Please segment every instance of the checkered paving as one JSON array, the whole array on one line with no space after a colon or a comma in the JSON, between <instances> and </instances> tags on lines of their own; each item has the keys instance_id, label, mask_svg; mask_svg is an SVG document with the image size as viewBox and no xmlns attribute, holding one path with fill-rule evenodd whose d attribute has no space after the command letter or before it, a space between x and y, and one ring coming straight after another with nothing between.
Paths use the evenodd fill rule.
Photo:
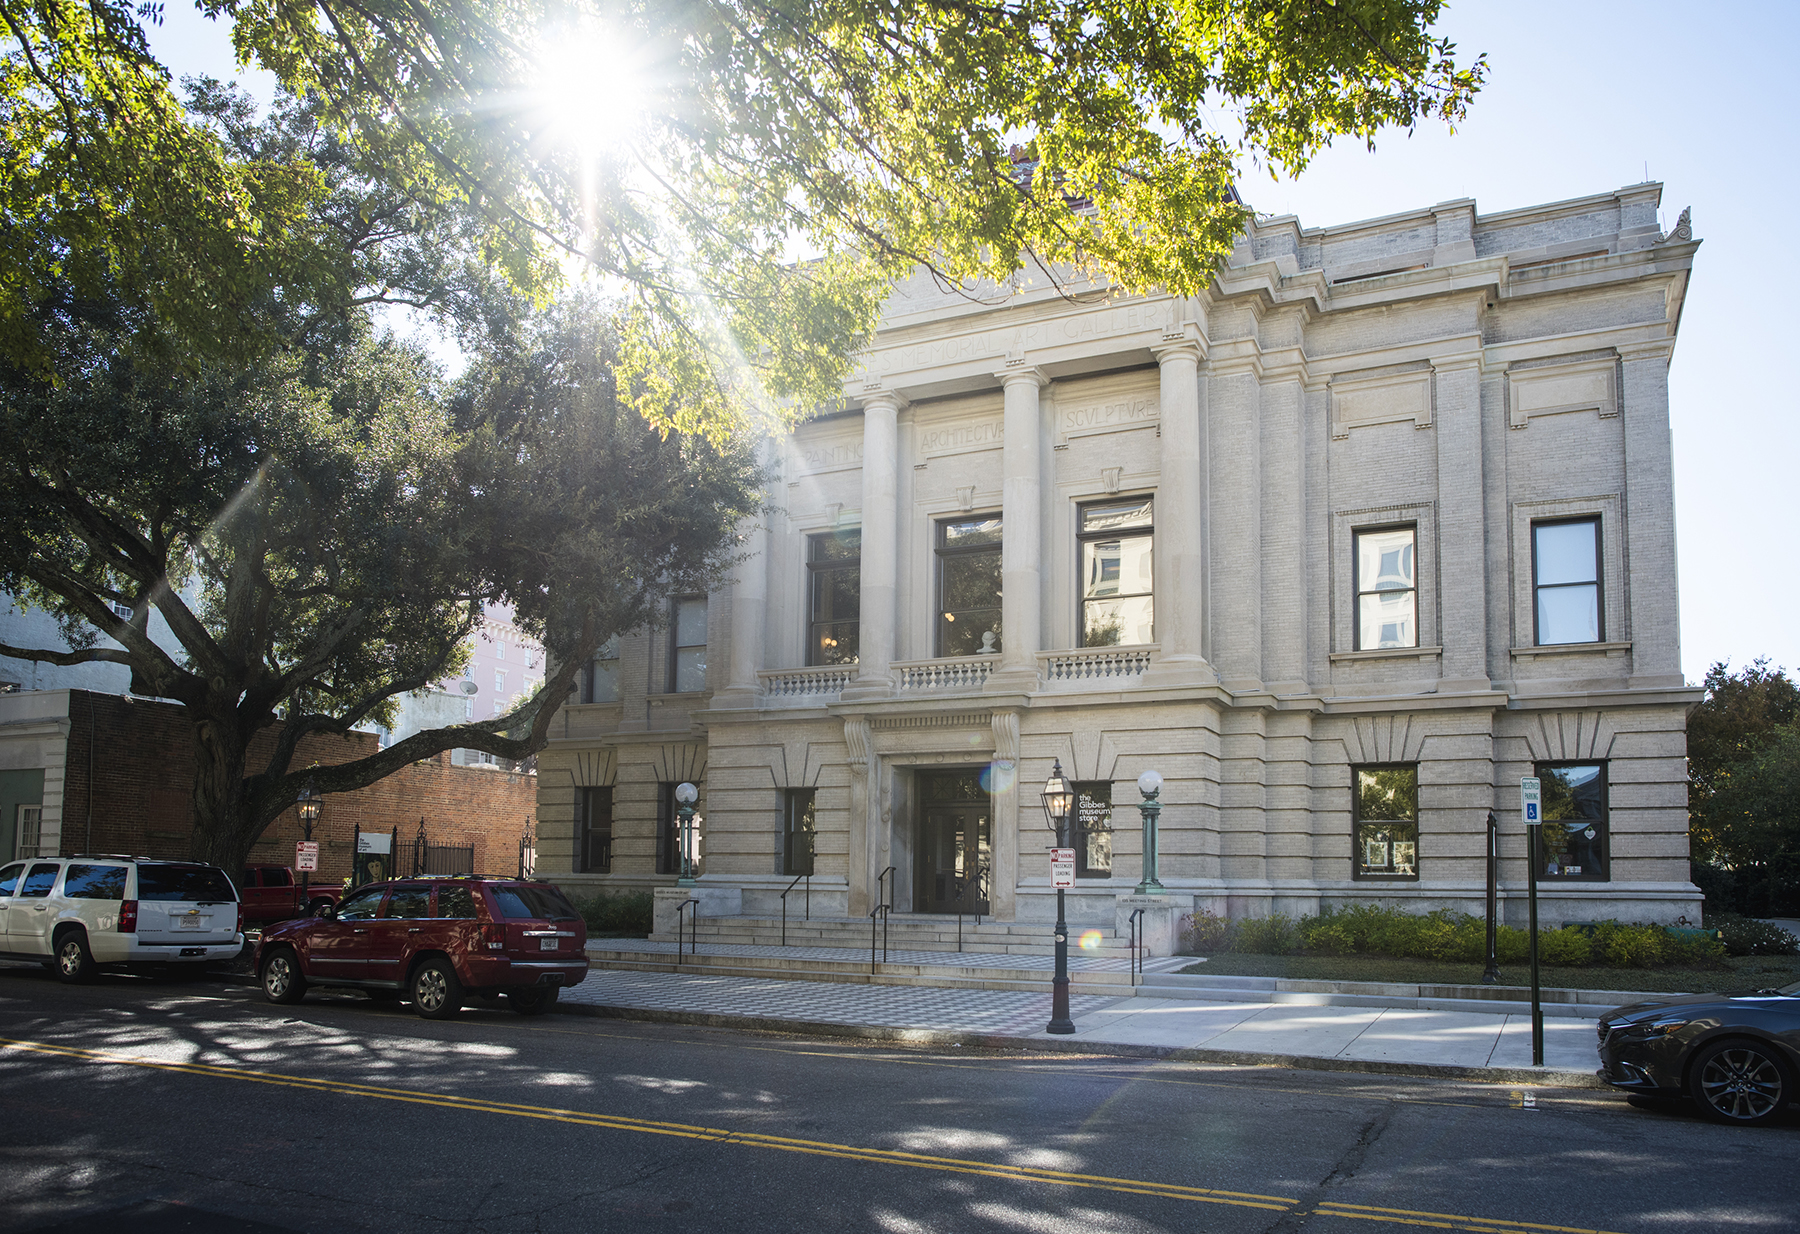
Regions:
<instances>
[{"instance_id":1,"label":"checkered paving","mask_svg":"<svg viewBox=\"0 0 1800 1234\"><path fill-rule=\"evenodd\" d=\"M1050 994L920 987L822 983L792 980L595 970L579 985L562 991L563 1003L636 1009L784 1019L804 1022L1017 1035L1042 1031L1050 1015ZM1110 997L1077 995L1070 999L1072 1016L1080 1017L1119 1001Z\"/></svg>"},{"instance_id":2,"label":"checkered paving","mask_svg":"<svg viewBox=\"0 0 1800 1234\"><path fill-rule=\"evenodd\" d=\"M1047 973L1054 972L1054 956L1048 955L891 949L885 954L887 964L1022 970ZM747 957L868 964L869 949L716 943L702 940L695 946L693 954L700 957ZM675 956L678 943L637 939L605 939L589 942L588 950L656 956ZM1088 957L1072 946L1068 960L1071 972L1127 972L1131 965L1128 957ZM1143 972L1174 971L1192 962L1192 957L1155 957L1144 961ZM689 948L680 944L684 955Z\"/></svg>"}]
</instances>

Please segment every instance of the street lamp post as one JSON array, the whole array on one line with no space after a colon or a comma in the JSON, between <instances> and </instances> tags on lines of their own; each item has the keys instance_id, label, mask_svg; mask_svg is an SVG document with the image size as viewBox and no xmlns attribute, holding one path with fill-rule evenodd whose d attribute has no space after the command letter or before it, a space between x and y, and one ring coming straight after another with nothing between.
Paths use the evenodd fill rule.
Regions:
<instances>
[{"instance_id":1,"label":"street lamp post","mask_svg":"<svg viewBox=\"0 0 1800 1234\"><path fill-rule=\"evenodd\" d=\"M694 807L698 794L696 786L690 782L682 782L676 786L674 793L679 821L680 869L677 886L692 887L696 885L692 834L695 811Z\"/></svg>"},{"instance_id":2,"label":"street lamp post","mask_svg":"<svg viewBox=\"0 0 1800 1234\"><path fill-rule=\"evenodd\" d=\"M1141 880L1133 894L1144 895L1162 894L1165 890L1158 880L1158 823L1161 807L1158 797L1162 784L1162 777L1154 770L1147 770L1138 777L1137 786L1144 799L1139 806L1142 818L1143 838L1143 868Z\"/></svg>"},{"instance_id":3,"label":"street lamp post","mask_svg":"<svg viewBox=\"0 0 1800 1234\"><path fill-rule=\"evenodd\" d=\"M313 828L322 811L322 796L317 792L313 778L309 776L297 801L297 811L303 827L303 839L309 843L313 836ZM310 871L302 871L302 877L300 901L310 909L309 889L310 885Z\"/></svg>"},{"instance_id":4,"label":"street lamp post","mask_svg":"<svg viewBox=\"0 0 1800 1234\"><path fill-rule=\"evenodd\" d=\"M1060 886L1056 888L1057 914L1055 929L1055 961L1052 1015L1045 1031L1051 1034L1073 1034L1076 1030L1070 1014L1068 958L1065 890ZM1075 794L1062 772L1059 760L1053 760L1053 770L1042 791L1042 800L1056 837L1056 848L1069 848L1067 829Z\"/></svg>"}]
</instances>

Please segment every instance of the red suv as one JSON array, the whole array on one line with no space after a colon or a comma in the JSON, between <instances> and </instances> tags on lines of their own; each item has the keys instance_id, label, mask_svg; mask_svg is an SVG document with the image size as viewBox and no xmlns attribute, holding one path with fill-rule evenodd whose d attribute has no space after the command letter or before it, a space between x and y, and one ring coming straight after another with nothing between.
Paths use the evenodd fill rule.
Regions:
<instances>
[{"instance_id":1,"label":"red suv","mask_svg":"<svg viewBox=\"0 0 1800 1234\"><path fill-rule=\"evenodd\" d=\"M455 1015L470 995L492 1001L500 997L521 1014L541 1014L553 1005L562 986L578 984L587 976L586 923L552 884L516 879L426 877L373 884L347 893L339 905L322 916L279 923L263 931L255 961L266 996L275 1003L298 1003L310 986L359 988L380 1002L408 997L420 1016L438 1020Z\"/></svg>"}]
</instances>

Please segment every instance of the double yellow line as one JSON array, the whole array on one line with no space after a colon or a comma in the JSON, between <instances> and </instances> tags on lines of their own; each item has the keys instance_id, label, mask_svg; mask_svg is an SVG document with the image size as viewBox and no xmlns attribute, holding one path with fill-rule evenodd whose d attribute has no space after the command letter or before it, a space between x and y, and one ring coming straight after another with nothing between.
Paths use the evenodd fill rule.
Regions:
<instances>
[{"instance_id":1,"label":"double yellow line","mask_svg":"<svg viewBox=\"0 0 1800 1234\"><path fill-rule=\"evenodd\" d=\"M41 1042L0 1038L0 1048L94 1063L272 1085L335 1095L370 1098L476 1113L518 1117L565 1124L746 1146L846 1160L931 1170L1022 1182L1032 1182L1289 1213L1302 1207L1299 1199L962 1159L555 1108L196 1063L168 1062ZM1480 1234L1609 1234L1598 1230L1322 1202L1308 1209L1310 1213L1417 1227L1476 1232Z\"/></svg>"}]
</instances>

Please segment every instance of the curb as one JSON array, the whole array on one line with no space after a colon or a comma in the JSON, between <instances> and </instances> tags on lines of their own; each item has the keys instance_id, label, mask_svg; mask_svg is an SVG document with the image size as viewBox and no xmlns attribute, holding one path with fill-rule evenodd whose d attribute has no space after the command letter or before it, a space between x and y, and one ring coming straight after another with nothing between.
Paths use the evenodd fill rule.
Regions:
<instances>
[{"instance_id":1,"label":"curb","mask_svg":"<svg viewBox=\"0 0 1800 1234\"><path fill-rule=\"evenodd\" d=\"M762 1016L746 1016L559 1002L557 1012L596 1018L891 1042L906 1045L1019 1050L1076 1054L1108 1054L1128 1057L1237 1066L1272 1066L1293 1069L1460 1080L1487 1083L1614 1091L1594 1073L1550 1068L1483 1067L1345 1059L1187 1047L1171 1047L972 1032L847 1024Z\"/></svg>"}]
</instances>

